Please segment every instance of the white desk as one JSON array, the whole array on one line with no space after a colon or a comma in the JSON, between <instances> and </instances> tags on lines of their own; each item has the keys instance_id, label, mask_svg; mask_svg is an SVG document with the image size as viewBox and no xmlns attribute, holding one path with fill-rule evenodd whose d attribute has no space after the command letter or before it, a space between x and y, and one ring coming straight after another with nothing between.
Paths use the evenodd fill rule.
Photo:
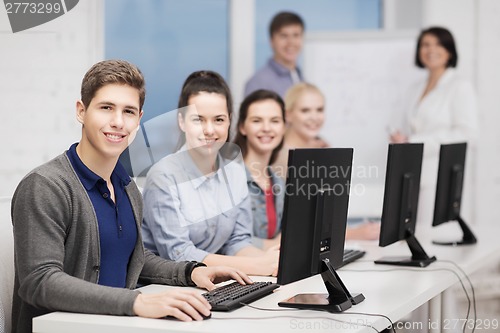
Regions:
<instances>
[{"instance_id":1,"label":"white desk","mask_svg":"<svg viewBox=\"0 0 500 333\"><path fill-rule=\"evenodd\" d=\"M362 292L367 299L345 312L355 312L385 314L395 321L400 319L423 304L430 301L434 308L441 305L441 294L456 283L457 279L453 273L441 269L457 270L453 265L438 260L453 260L469 274L500 259L500 227L484 229L474 228L478 241L477 245L462 247L446 247L431 245L431 238L421 237L419 241L430 256L437 255L438 261L423 269L403 268L373 264L372 260L384 255L410 255L406 243L400 243L381 249L374 243L362 243L368 251L366 258L370 260L355 262L337 271L351 293ZM290 331L325 332L376 332L371 328L365 327L356 323L372 325L379 331L388 326L388 320L380 317L372 317L355 314L335 314L305 310L291 310L277 312L263 311L245 307L229 313L213 312L211 319L200 322L183 323L175 320L147 319L143 318L77 314L57 312L34 318L34 332L42 333L91 332L115 333L140 332L225 332L229 331L246 332L286 332ZM281 287L272 294L251 304L258 307L273 309L284 309L277 306L278 302L299 293L314 292L327 292L320 276L316 276ZM154 285L142 288L143 292L156 292L170 287ZM440 234L452 233L457 226L453 224L439 229ZM440 311L433 311L432 321L440 321ZM270 280L273 278L261 278L258 280ZM348 323L337 322L333 320L340 320Z\"/></svg>"}]
</instances>

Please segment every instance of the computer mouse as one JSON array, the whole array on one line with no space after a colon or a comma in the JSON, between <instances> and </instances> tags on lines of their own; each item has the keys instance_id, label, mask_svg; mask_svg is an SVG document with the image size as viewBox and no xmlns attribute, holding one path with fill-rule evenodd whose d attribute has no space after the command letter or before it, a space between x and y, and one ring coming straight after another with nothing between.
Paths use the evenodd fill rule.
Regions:
<instances>
[{"instance_id":1,"label":"computer mouse","mask_svg":"<svg viewBox=\"0 0 500 333\"><path fill-rule=\"evenodd\" d=\"M212 314L210 311L210 314L208 316L201 313L198 313L202 316L203 320L206 320L211 318ZM163 319L171 320L175 320L178 321L180 320L173 316L167 316L163 317Z\"/></svg>"}]
</instances>

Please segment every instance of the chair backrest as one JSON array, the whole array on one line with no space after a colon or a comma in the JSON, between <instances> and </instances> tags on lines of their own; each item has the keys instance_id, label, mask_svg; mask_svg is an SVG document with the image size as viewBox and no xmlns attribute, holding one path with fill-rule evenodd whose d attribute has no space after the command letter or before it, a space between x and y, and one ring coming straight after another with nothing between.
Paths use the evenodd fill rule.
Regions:
<instances>
[{"instance_id":1,"label":"chair backrest","mask_svg":"<svg viewBox=\"0 0 500 333\"><path fill-rule=\"evenodd\" d=\"M10 214L10 206L11 198L0 197L0 333L11 331L11 321L12 301L14 281L14 249L13 232Z\"/></svg>"}]
</instances>

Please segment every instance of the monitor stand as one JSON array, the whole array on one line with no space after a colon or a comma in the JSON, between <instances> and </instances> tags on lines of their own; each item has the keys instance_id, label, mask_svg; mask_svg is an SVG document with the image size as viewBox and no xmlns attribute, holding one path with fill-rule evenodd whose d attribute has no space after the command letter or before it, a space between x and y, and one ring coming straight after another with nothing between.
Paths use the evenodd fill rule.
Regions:
<instances>
[{"instance_id":1,"label":"monitor stand","mask_svg":"<svg viewBox=\"0 0 500 333\"><path fill-rule=\"evenodd\" d=\"M303 309L328 311L331 312L342 312L350 308L354 305L361 303L365 298L363 294L351 294L345 286L328 259L323 259L321 265L321 275L329 294L299 294L284 301L278 303L279 306Z\"/></svg>"},{"instance_id":2,"label":"monitor stand","mask_svg":"<svg viewBox=\"0 0 500 333\"><path fill-rule=\"evenodd\" d=\"M462 240L458 241L445 242L439 241L433 241L433 244L440 245L452 246L469 245L477 243L477 240L471 230L465 222L459 215L456 219L463 232L463 236Z\"/></svg>"},{"instance_id":3,"label":"monitor stand","mask_svg":"<svg viewBox=\"0 0 500 333\"><path fill-rule=\"evenodd\" d=\"M411 231L407 230L405 239L413 256L409 257L397 257L399 256L391 257L384 257L380 259L375 261L375 264L382 264L402 266L423 267L427 266L436 260L436 256L430 257L428 256L423 248L414 235Z\"/></svg>"}]
</instances>

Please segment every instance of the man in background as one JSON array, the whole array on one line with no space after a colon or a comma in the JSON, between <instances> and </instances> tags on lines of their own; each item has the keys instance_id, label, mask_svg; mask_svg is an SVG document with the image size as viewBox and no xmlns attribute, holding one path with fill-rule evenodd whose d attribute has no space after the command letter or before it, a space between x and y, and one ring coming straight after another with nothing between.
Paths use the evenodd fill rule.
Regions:
<instances>
[{"instance_id":1,"label":"man in background","mask_svg":"<svg viewBox=\"0 0 500 333\"><path fill-rule=\"evenodd\" d=\"M283 98L287 90L293 85L302 81L303 79L301 72L297 65L297 60L302 49L303 41L303 36L305 27L302 18L297 14L290 12L280 12L274 16L269 27L271 46L273 50L273 57L248 80L245 86L245 97L257 89L265 89L277 92Z\"/></svg>"}]
</instances>

